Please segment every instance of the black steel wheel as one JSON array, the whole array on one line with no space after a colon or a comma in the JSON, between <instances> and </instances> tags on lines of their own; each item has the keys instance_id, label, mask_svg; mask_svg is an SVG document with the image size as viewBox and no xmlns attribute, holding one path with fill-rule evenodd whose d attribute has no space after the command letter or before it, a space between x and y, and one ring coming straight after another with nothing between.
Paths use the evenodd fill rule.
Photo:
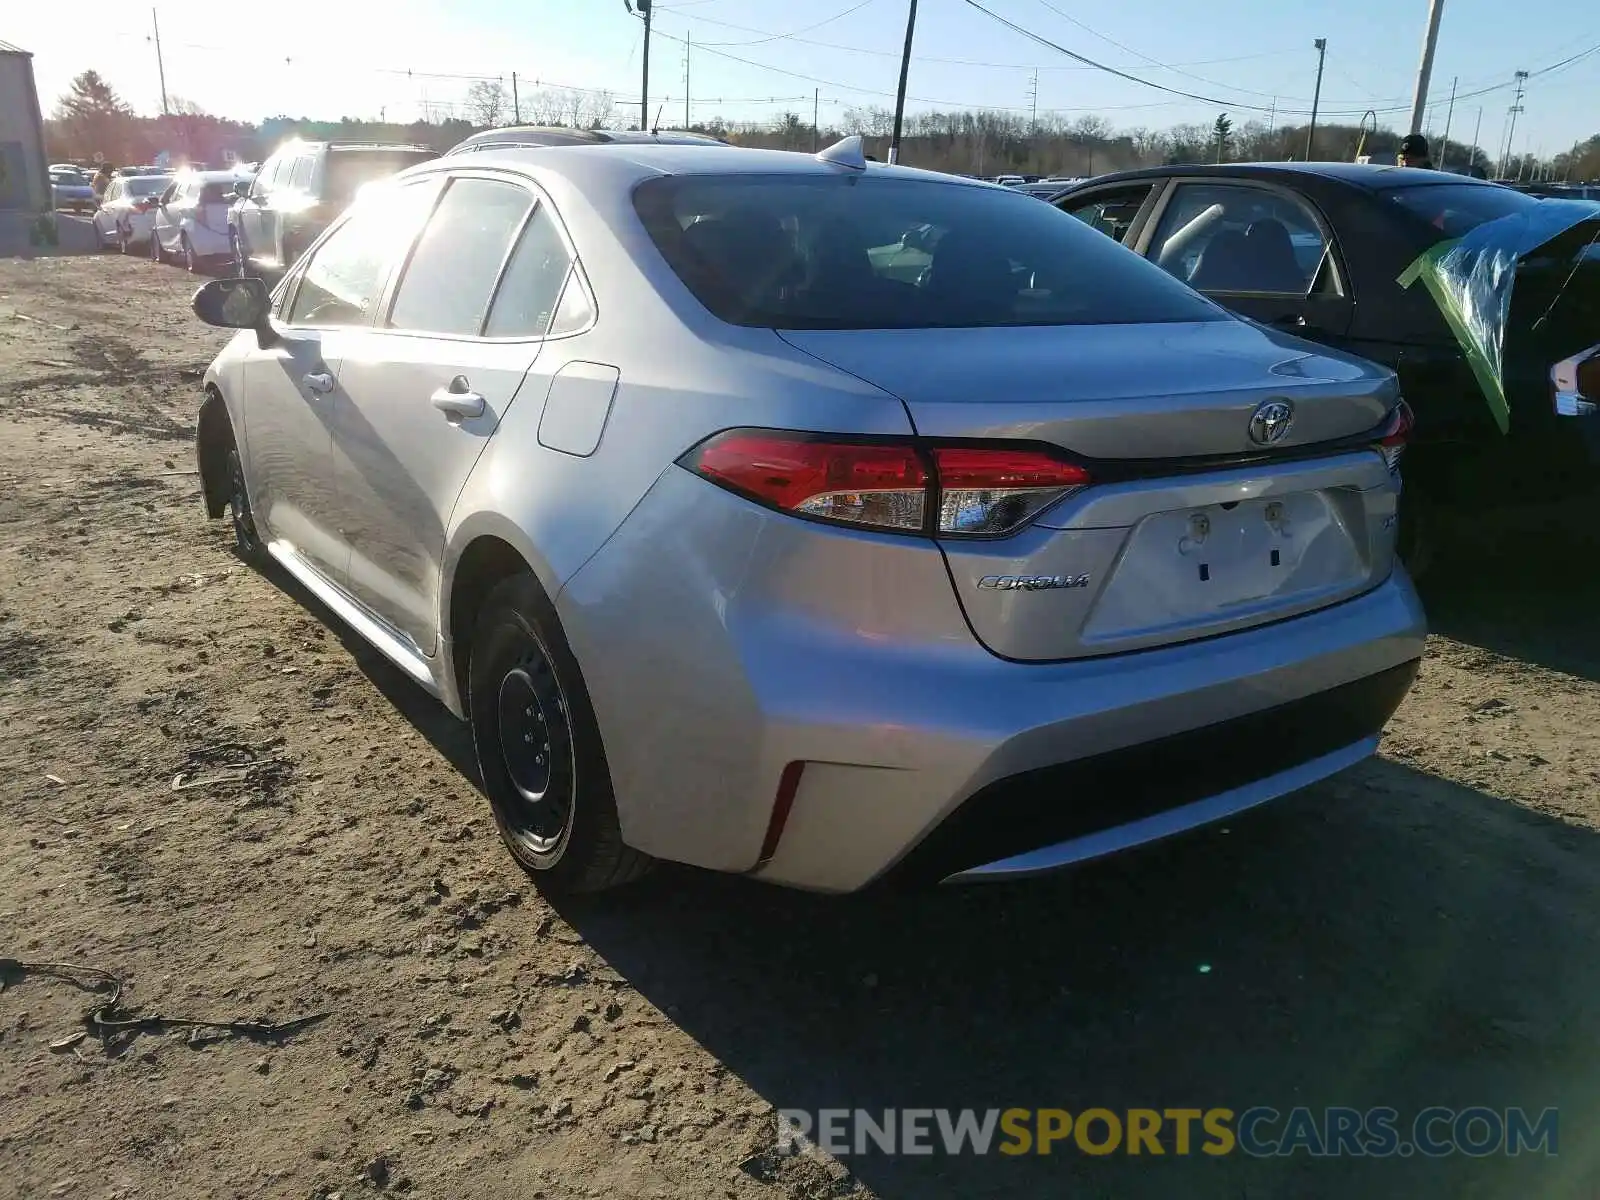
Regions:
<instances>
[{"instance_id":1,"label":"black steel wheel","mask_svg":"<svg viewBox=\"0 0 1600 1200\"><path fill-rule=\"evenodd\" d=\"M260 560L263 551L253 517L240 456L236 446L230 445L227 458L228 492L228 504L237 552L242 559L254 563Z\"/></svg>"},{"instance_id":2,"label":"black steel wheel","mask_svg":"<svg viewBox=\"0 0 1600 1200\"><path fill-rule=\"evenodd\" d=\"M516 861L551 894L594 892L625 883L644 873L652 860L624 844L602 740L582 676L546 595L530 574L505 579L488 596L471 635L467 703L482 780L502 839Z\"/></svg>"}]
</instances>

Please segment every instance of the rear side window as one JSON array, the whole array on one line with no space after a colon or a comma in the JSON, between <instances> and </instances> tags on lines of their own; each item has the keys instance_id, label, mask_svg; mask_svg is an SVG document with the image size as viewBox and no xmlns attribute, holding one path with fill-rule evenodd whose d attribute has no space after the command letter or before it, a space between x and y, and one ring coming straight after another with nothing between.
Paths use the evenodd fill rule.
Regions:
<instances>
[{"instance_id":1,"label":"rear side window","mask_svg":"<svg viewBox=\"0 0 1600 1200\"><path fill-rule=\"evenodd\" d=\"M406 267L389 313L389 328L465 336L479 336L503 264L532 204L531 194L514 184L482 179L455 179L434 211Z\"/></svg>"},{"instance_id":2,"label":"rear side window","mask_svg":"<svg viewBox=\"0 0 1600 1200\"><path fill-rule=\"evenodd\" d=\"M1432 184L1393 189L1379 194L1433 228L1437 240L1459 237L1488 221L1534 208L1540 203L1539 199L1503 186L1491 184Z\"/></svg>"},{"instance_id":3,"label":"rear side window","mask_svg":"<svg viewBox=\"0 0 1600 1200\"><path fill-rule=\"evenodd\" d=\"M863 175L686 175L649 180L635 191L634 205L646 229L672 269L701 303L723 320L746 326L801 329L921 328L1103 324L1227 320L1219 310L1147 262L1049 205L1015 191L918 179L885 177L870 168Z\"/></svg>"},{"instance_id":4,"label":"rear side window","mask_svg":"<svg viewBox=\"0 0 1600 1200\"><path fill-rule=\"evenodd\" d=\"M494 300L485 335L495 337L544 336L548 331L572 262L548 208L541 206L528 224L514 251Z\"/></svg>"},{"instance_id":5,"label":"rear side window","mask_svg":"<svg viewBox=\"0 0 1600 1200\"><path fill-rule=\"evenodd\" d=\"M1136 216L1155 186L1147 183L1110 192L1099 192L1090 200L1068 200L1061 205L1064 211L1119 242L1124 240Z\"/></svg>"}]
</instances>

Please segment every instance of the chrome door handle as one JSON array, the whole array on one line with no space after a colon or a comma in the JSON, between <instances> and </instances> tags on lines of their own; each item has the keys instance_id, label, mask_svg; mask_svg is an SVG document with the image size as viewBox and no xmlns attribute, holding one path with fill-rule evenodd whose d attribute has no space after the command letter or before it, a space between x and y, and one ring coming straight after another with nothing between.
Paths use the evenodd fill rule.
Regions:
<instances>
[{"instance_id":1,"label":"chrome door handle","mask_svg":"<svg viewBox=\"0 0 1600 1200\"><path fill-rule=\"evenodd\" d=\"M486 406L485 397L462 386L466 382L458 377L450 387L437 389L430 398L431 404L453 422L480 416L484 413Z\"/></svg>"},{"instance_id":2,"label":"chrome door handle","mask_svg":"<svg viewBox=\"0 0 1600 1200\"><path fill-rule=\"evenodd\" d=\"M330 372L313 372L305 375L303 381L308 389L314 393L325 394L332 392L335 384L334 378Z\"/></svg>"}]
</instances>

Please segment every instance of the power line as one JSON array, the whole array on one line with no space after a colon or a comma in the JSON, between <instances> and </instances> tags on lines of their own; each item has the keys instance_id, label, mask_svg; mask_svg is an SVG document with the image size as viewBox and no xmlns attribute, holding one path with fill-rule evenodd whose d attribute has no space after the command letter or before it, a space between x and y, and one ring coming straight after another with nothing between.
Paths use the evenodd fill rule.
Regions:
<instances>
[{"instance_id":1,"label":"power line","mask_svg":"<svg viewBox=\"0 0 1600 1200\"><path fill-rule=\"evenodd\" d=\"M799 29L788 32L771 34L761 38L744 42L724 43L704 43L702 44L736 47L746 45L757 45L779 40L796 39L801 35L823 27L845 18L875 2L875 0L859 0L861 1L839 13Z\"/></svg>"},{"instance_id":2,"label":"power line","mask_svg":"<svg viewBox=\"0 0 1600 1200\"><path fill-rule=\"evenodd\" d=\"M914 53L912 62L992 69L1056 71L1082 71L1095 69L1084 65L1039 67L1027 62L998 62L936 56ZM815 47L899 61L900 53L807 38L790 34L783 36L788 40ZM1174 67L1211 65L1259 60L1297 54L1299 50L1278 49L1247 54L1188 61L1170 64ZM758 34L769 32L756 27L691 13L680 19ZM752 45L757 42L743 43L696 43L735 47L741 44ZM672 11L666 6L659 6L659 11Z\"/></svg>"},{"instance_id":3,"label":"power line","mask_svg":"<svg viewBox=\"0 0 1600 1200\"><path fill-rule=\"evenodd\" d=\"M1271 112L1268 107L1214 97L1171 87L1100 62L1071 50L997 13L975 0L962 0L966 4L1029 40L1103 72L1136 84L1169 94L1205 103L1257 112ZM1600 51L1599 44L1533 74L1544 74L1561 69ZM1499 91L1514 85L1503 83L1468 93L1458 98L1464 99ZM1365 109L1318 108L1325 115L1355 115L1369 110ZM1407 104L1370 110L1388 114L1409 111ZM1278 109L1292 115L1310 115L1308 110Z\"/></svg>"}]
</instances>

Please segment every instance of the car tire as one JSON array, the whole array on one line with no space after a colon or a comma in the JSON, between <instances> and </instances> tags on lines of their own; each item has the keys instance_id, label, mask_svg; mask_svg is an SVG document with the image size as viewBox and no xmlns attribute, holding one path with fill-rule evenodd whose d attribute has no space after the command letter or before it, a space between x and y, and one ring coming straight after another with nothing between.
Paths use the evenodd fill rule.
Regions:
<instances>
[{"instance_id":1,"label":"car tire","mask_svg":"<svg viewBox=\"0 0 1600 1200\"><path fill-rule=\"evenodd\" d=\"M1430 502L1414 490L1408 490L1403 496L1399 507L1396 552L1414 582L1423 581L1432 571L1438 558L1440 532Z\"/></svg>"},{"instance_id":2,"label":"car tire","mask_svg":"<svg viewBox=\"0 0 1600 1200\"><path fill-rule=\"evenodd\" d=\"M180 250L182 266L191 274L199 273L203 261L195 252L192 243L187 234L183 232L180 236Z\"/></svg>"},{"instance_id":3,"label":"car tire","mask_svg":"<svg viewBox=\"0 0 1600 1200\"><path fill-rule=\"evenodd\" d=\"M624 844L600 732L578 664L568 646L551 603L531 573L507 578L490 593L471 633L468 678L468 711L483 784L501 837L513 857L547 894L556 895L596 892L631 882L646 872L653 860Z\"/></svg>"},{"instance_id":4,"label":"car tire","mask_svg":"<svg viewBox=\"0 0 1600 1200\"><path fill-rule=\"evenodd\" d=\"M237 556L249 565L258 566L265 560L265 554L254 519L242 466L242 460L230 430L225 462L227 471L228 507L234 538L234 546Z\"/></svg>"}]
</instances>

